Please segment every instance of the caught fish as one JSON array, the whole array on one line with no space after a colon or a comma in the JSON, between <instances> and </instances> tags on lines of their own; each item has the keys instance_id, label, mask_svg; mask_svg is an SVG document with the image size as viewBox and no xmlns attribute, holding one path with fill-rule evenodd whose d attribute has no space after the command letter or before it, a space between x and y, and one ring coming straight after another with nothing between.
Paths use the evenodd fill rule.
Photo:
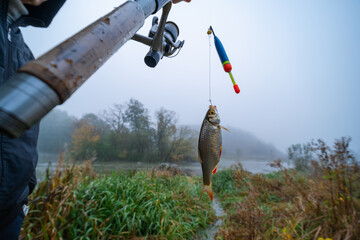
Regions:
<instances>
[{"instance_id":1,"label":"caught fish","mask_svg":"<svg viewBox=\"0 0 360 240\"><path fill-rule=\"evenodd\" d=\"M213 200L213 193L211 185L211 175L216 173L217 168L220 160L222 148L222 141L221 128L222 128L228 131L226 128L220 126L220 118L218 114L216 106L210 105L208 110L206 114L201 127L198 145L198 149L199 157L201 163L203 176L203 187L201 195L200 200L204 191L207 192L212 202Z\"/></svg>"}]
</instances>

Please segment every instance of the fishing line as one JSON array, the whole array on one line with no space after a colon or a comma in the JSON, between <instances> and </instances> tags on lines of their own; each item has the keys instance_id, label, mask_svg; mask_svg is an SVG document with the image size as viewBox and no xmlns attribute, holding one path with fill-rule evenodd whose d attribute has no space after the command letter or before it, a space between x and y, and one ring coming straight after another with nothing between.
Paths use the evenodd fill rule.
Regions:
<instances>
[{"instance_id":1,"label":"fishing line","mask_svg":"<svg viewBox=\"0 0 360 240\"><path fill-rule=\"evenodd\" d=\"M209 43L209 100L211 106L212 104L211 88L211 35L208 35Z\"/></svg>"},{"instance_id":2,"label":"fishing line","mask_svg":"<svg viewBox=\"0 0 360 240\"><path fill-rule=\"evenodd\" d=\"M211 106L212 104L212 91L211 91L212 86L211 77L212 79L211 72L211 34L209 34L209 29L207 33L208 33L209 47L209 74L208 72L209 80L209 101ZM212 5L213 0L210 0L209 6L210 8L209 21L211 25L212 19L212 11L213 3Z\"/></svg>"}]
</instances>

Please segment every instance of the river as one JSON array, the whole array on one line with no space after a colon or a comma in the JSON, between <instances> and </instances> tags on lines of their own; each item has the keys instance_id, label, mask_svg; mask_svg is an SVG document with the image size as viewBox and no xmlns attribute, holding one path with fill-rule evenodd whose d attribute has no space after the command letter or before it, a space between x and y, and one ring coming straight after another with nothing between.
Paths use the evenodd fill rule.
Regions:
<instances>
[{"instance_id":1,"label":"river","mask_svg":"<svg viewBox=\"0 0 360 240\"><path fill-rule=\"evenodd\" d=\"M130 170L136 169L139 170L151 169L158 166L160 163L136 162L103 162L95 161L94 166L95 170L99 173L108 173L113 171ZM234 160L230 159L222 158L219 164L218 170L226 169L241 162L242 167L246 170L253 173L265 173L274 171L275 169L269 166L270 160L246 159L242 160ZM51 154L39 153L39 161L37 167L37 175L40 181L42 180L48 167L52 172L56 167L56 163L59 156L55 154ZM190 163L178 164L179 168L193 175L197 175L201 176L201 166L199 162L194 162ZM286 163L284 163L285 168L290 166Z\"/></svg>"}]
</instances>

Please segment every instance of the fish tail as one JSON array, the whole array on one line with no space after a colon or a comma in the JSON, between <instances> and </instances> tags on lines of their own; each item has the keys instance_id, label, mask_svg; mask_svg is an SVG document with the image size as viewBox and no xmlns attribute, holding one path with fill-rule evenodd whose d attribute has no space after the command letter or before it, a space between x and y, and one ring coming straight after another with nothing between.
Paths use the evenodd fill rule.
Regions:
<instances>
[{"instance_id":1,"label":"fish tail","mask_svg":"<svg viewBox=\"0 0 360 240\"><path fill-rule=\"evenodd\" d=\"M200 198L200 201L204 192L207 192L212 202L213 200L213 191L211 185L212 184L208 185L205 185L203 186Z\"/></svg>"}]
</instances>

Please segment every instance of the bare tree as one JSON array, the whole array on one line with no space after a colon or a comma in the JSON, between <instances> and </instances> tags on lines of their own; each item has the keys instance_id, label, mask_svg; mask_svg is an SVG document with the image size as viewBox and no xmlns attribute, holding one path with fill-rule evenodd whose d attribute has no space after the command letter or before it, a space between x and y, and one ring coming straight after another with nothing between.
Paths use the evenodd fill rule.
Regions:
<instances>
[{"instance_id":1,"label":"bare tree","mask_svg":"<svg viewBox=\"0 0 360 240\"><path fill-rule=\"evenodd\" d=\"M102 116L102 118L107 125L117 134L119 134L123 133L126 129L126 119L125 115L124 106L121 104L113 104L113 106L107 110L103 111Z\"/></svg>"}]
</instances>

